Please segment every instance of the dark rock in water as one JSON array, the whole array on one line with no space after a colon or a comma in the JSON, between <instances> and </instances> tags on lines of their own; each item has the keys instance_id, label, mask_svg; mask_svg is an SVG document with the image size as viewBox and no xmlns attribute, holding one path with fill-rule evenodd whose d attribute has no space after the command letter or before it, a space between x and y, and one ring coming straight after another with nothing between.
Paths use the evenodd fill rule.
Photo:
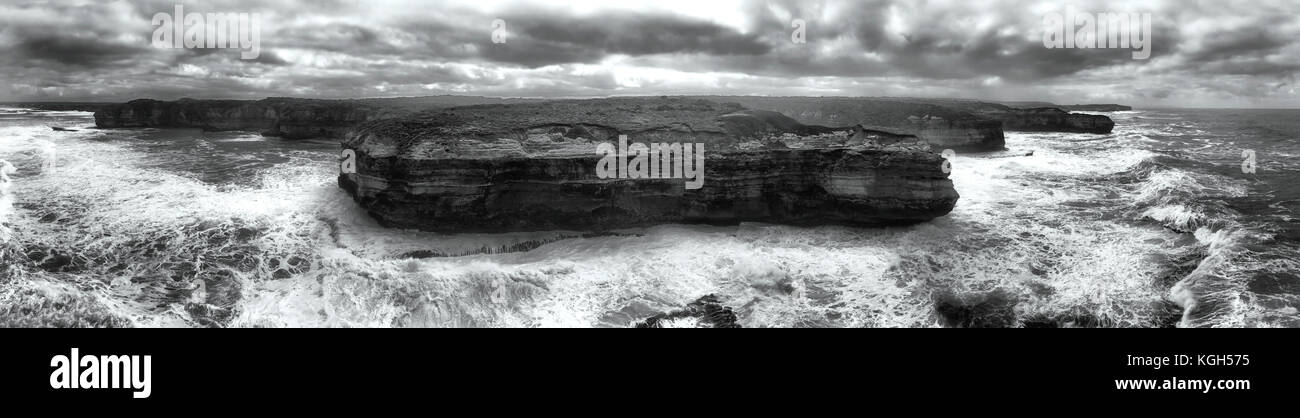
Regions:
<instances>
[{"instance_id":1,"label":"dark rock in water","mask_svg":"<svg viewBox=\"0 0 1300 418\"><path fill-rule=\"evenodd\" d=\"M949 292L937 294L933 298L936 312L942 325L957 328L1000 328L1013 327L1017 324L1014 310L1017 300L1014 296L1004 291L998 290L993 292L965 294L959 295Z\"/></svg>"},{"instance_id":2,"label":"dark rock in water","mask_svg":"<svg viewBox=\"0 0 1300 418\"><path fill-rule=\"evenodd\" d=\"M740 328L741 326L737 323L738 319L730 307L723 306L716 295L711 294L702 297L686 305L683 309L656 315L636 324L636 328L663 328L666 321L673 321L686 318L696 318L695 326L702 328Z\"/></svg>"},{"instance_id":3,"label":"dark rock in water","mask_svg":"<svg viewBox=\"0 0 1300 418\"><path fill-rule=\"evenodd\" d=\"M35 263L37 267L48 272L78 272L84 270L85 266L85 261L82 257L77 257L75 253L69 254L58 249L30 246L25 249L25 254L29 260Z\"/></svg>"},{"instance_id":4,"label":"dark rock in water","mask_svg":"<svg viewBox=\"0 0 1300 418\"><path fill-rule=\"evenodd\" d=\"M1026 328L1097 328L1122 326L1131 327L1176 328L1182 317L1183 309L1173 302L1167 301L1157 302L1151 317L1152 323L1118 323L1113 319L1098 315L1094 312L1084 307L1075 307L1059 312L1041 313L1021 319L1022 326Z\"/></svg>"},{"instance_id":5,"label":"dark rock in water","mask_svg":"<svg viewBox=\"0 0 1300 418\"><path fill-rule=\"evenodd\" d=\"M605 230L665 223L731 224L749 221L807 225L824 224L883 225L923 222L948 213L959 198L942 166L943 159L917 138L858 128L841 130L801 124L779 113L747 110L737 105L677 98L618 98L452 108L407 118L378 121L362 125L342 146L356 153L356 173L341 174L338 183L370 214L386 226L440 231ZM596 168L603 155L596 153L598 142L617 143L619 134L627 134L630 143L704 144L705 156L702 188L687 190L685 178L600 178Z\"/></svg>"},{"instance_id":6,"label":"dark rock in water","mask_svg":"<svg viewBox=\"0 0 1300 418\"><path fill-rule=\"evenodd\" d=\"M68 292L54 292L28 288L0 293L0 328L110 328L129 327L133 325L130 319L114 313L112 308L91 295Z\"/></svg>"},{"instance_id":7,"label":"dark rock in water","mask_svg":"<svg viewBox=\"0 0 1300 418\"><path fill-rule=\"evenodd\" d=\"M229 308L225 308L207 304L191 302L186 302L184 306L185 311L190 314L193 321L201 326L209 328L220 328L225 326L233 317L233 311Z\"/></svg>"},{"instance_id":8,"label":"dark rock in water","mask_svg":"<svg viewBox=\"0 0 1300 418\"><path fill-rule=\"evenodd\" d=\"M79 130L68 128L54 126L50 126L54 131L58 131L75 132Z\"/></svg>"},{"instance_id":9,"label":"dark rock in water","mask_svg":"<svg viewBox=\"0 0 1300 418\"><path fill-rule=\"evenodd\" d=\"M1106 327L1114 325L1107 321L1105 321L1093 314L1081 312L1075 312L1063 313L1055 315L1038 315L1026 318L1021 321L1023 328L1089 328Z\"/></svg>"}]
</instances>

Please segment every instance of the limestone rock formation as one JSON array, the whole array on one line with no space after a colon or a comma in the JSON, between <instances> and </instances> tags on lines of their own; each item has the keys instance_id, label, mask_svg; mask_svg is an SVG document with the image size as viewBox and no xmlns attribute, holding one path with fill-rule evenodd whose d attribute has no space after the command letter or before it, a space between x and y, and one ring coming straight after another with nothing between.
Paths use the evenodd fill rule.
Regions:
<instances>
[{"instance_id":1,"label":"limestone rock formation","mask_svg":"<svg viewBox=\"0 0 1300 418\"><path fill-rule=\"evenodd\" d=\"M925 221L948 213L959 198L942 166L943 159L919 139L855 127L842 130L803 124L776 112L747 110L739 105L681 98L617 98L459 107L364 123L342 145L355 154L355 173L340 174L339 183L375 218L387 226L440 231L603 230L663 223L733 223L751 221L807 225L827 223L861 225L902 224ZM596 170L603 156L596 151L600 143L619 143L619 135L626 135L631 143L702 144L705 151L702 188L687 189L687 178L602 178Z\"/></svg>"},{"instance_id":2,"label":"limestone rock formation","mask_svg":"<svg viewBox=\"0 0 1300 418\"><path fill-rule=\"evenodd\" d=\"M938 150L951 149L958 151L987 151L1004 149L1005 142L1002 129L997 121L979 117L967 112L911 99L898 98L826 97L705 96L701 98L727 103L736 103L749 108L779 112L805 124L833 127L847 127L859 125L878 130L917 136Z\"/></svg>"},{"instance_id":3,"label":"limestone rock formation","mask_svg":"<svg viewBox=\"0 0 1300 418\"><path fill-rule=\"evenodd\" d=\"M183 99L172 102L142 99L119 105L104 106L94 113L96 125L101 128L145 127L198 128L214 131L240 130L258 132L268 136L278 136L291 139L322 137L340 137L354 126L381 114L373 107L340 101L275 98L256 101L224 100L199 100Z\"/></svg>"}]
</instances>

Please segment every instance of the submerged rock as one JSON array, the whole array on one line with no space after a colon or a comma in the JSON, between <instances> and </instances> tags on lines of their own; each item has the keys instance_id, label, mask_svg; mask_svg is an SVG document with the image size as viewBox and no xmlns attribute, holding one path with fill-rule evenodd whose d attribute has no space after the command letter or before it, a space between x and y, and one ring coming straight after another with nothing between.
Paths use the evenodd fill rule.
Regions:
<instances>
[{"instance_id":1,"label":"submerged rock","mask_svg":"<svg viewBox=\"0 0 1300 418\"><path fill-rule=\"evenodd\" d=\"M942 326L957 328L1005 328L1015 326L1017 322L1015 307L1018 302L1017 298L1008 292L999 290L984 293L958 294L947 292L935 295L933 299L936 313Z\"/></svg>"},{"instance_id":2,"label":"submerged rock","mask_svg":"<svg viewBox=\"0 0 1300 418\"><path fill-rule=\"evenodd\" d=\"M688 304L682 309L656 315L636 324L636 328L691 327L698 328L740 328L737 317L730 307L723 306L718 297L711 294L702 297Z\"/></svg>"},{"instance_id":3,"label":"submerged rock","mask_svg":"<svg viewBox=\"0 0 1300 418\"><path fill-rule=\"evenodd\" d=\"M355 173L340 174L339 183L369 213L386 226L450 232L577 229L604 230L664 223L699 223L730 224L749 221L806 225L821 224L882 225L922 222L949 213L959 196L941 166L944 159L914 137L858 128L841 130L802 124L779 113L747 110L737 105L677 98L619 98L462 107L363 124L342 146L355 153ZM597 168L603 156L597 152L599 143L619 143L619 135L627 135L630 142L648 144L702 144L705 153L701 186L688 189L689 174L671 178L602 178Z\"/></svg>"}]
</instances>

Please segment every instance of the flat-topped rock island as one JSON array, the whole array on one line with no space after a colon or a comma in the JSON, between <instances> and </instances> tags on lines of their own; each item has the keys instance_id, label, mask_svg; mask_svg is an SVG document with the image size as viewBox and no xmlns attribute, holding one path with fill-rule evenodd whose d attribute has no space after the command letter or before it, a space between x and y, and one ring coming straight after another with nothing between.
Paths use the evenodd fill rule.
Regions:
<instances>
[{"instance_id":1,"label":"flat-topped rock island","mask_svg":"<svg viewBox=\"0 0 1300 418\"><path fill-rule=\"evenodd\" d=\"M560 229L605 230L665 223L731 224L748 221L793 224L895 225L927 221L950 212L959 197L942 166L944 159L919 138L857 127L844 129L802 124L780 113L747 109L739 105L684 98L614 98L457 107L364 123L343 141L344 154L355 154L355 171L340 173L339 184L367 211L385 226L449 232L481 232ZM671 144L698 151L678 160ZM612 165L618 176L605 172Z\"/></svg>"}]
</instances>

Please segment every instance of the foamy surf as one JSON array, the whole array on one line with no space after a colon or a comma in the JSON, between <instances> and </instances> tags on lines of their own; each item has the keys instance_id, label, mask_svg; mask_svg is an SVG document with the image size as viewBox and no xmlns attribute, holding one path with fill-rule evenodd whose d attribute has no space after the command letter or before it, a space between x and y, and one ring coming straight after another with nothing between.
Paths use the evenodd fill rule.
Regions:
<instances>
[{"instance_id":1,"label":"foamy surf","mask_svg":"<svg viewBox=\"0 0 1300 418\"><path fill-rule=\"evenodd\" d=\"M1007 147L1027 152L957 155L951 176L962 197L952 214L921 225L894 228L800 227L759 224L731 226L665 225L592 234L570 230L503 234L443 234L382 228L336 187L336 145L283 141L254 134L155 129L53 132L40 121L21 126L0 126L0 156L16 169L0 195L10 196L5 278L0 284L0 302L28 313L6 315L8 325L62 326L627 327L709 295L736 312L737 324L748 327L1223 326L1286 324L1299 302L1292 295L1259 293L1249 285L1258 273L1295 271L1285 258L1261 256L1250 244L1266 238L1221 201L1249 197L1249 184L1213 173L1187 171L1186 162L1151 147L1161 126L1124 126L1113 135L1008 133ZM40 172L50 144L59 155L54 176ZM690 319L663 320L660 326L693 326ZM1290 206L1261 205L1282 213ZM1189 149L1213 150L1195 142Z\"/></svg>"}]
</instances>

